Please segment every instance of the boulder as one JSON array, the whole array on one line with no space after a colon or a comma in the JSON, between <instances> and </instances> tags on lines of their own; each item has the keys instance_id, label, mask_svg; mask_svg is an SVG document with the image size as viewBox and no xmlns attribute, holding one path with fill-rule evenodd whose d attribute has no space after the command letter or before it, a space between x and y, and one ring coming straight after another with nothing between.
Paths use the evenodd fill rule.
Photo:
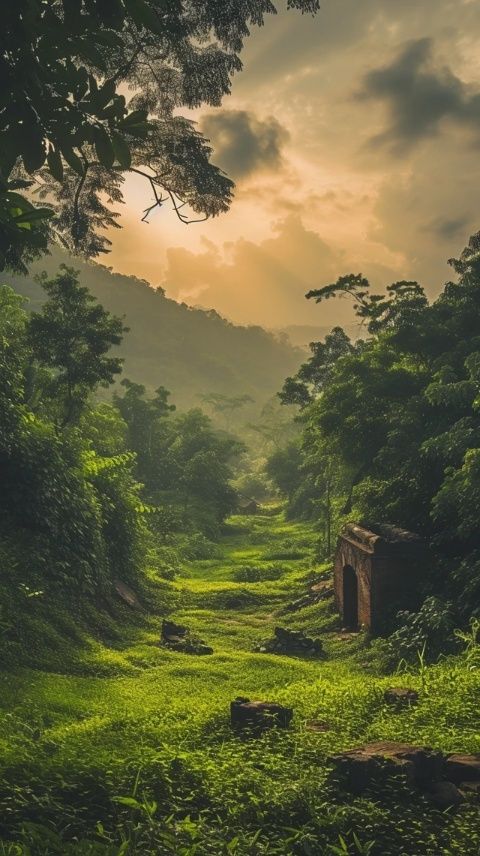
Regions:
<instances>
[{"instance_id":1,"label":"boulder","mask_svg":"<svg viewBox=\"0 0 480 856\"><path fill-rule=\"evenodd\" d=\"M446 760L446 774L449 780L456 784L471 782L480 782L480 754L450 754Z\"/></svg>"},{"instance_id":2,"label":"boulder","mask_svg":"<svg viewBox=\"0 0 480 856\"><path fill-rule=\"evenodd\" d=\"M253 650L258 653L268 653L292 655L320 656L323 652L323 646L322 641L318 638L311 638L305 635L302 631L290 630L277 626L274 630L274 636L271 638L255 645Z\"/></svg>"},{"instance_id":3,"label":"boulder","mask_svg":"<svg viewBox=\"0 0 480 856\"><path fill-rule=\"evenodd\" d=\"M288 728L293 716L293 709L285 707L275 702L265 701L255 701L242 697L238 697L230 704L230 716L232 728L239 731L245 731L255 734L271 728Z\"/></svg>"},{"instance_id":4,"label":"boulder","mask_svg":"<svg viewBox=\"0 0 480 856\"><path fill-rule=\"evenodd\" d=\"M394 687L386 690L384 694L384 699L387 704L400 708L405 707L409 707L417 702L419 697L418 692L410 688Z\"/></svg>"}]
</instances>

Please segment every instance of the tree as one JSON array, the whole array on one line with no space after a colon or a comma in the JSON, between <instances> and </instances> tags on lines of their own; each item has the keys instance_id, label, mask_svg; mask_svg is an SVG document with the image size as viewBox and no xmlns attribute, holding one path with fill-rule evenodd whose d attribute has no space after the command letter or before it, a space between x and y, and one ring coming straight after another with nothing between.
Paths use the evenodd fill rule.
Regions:
<instances>
[{"instance_id":1,"label":"tree","mask_svg":"<svg viewBox=\"0 0 480 856\"><path fill-rule=\"evenodd\" d=\"M59 274L51 280L43 273L39 279L49 298L44 304L41 312L33 314L28 328L35 361L39 366L52 370L47 382L47 394L56 412L55 420L61 428L77 422L86 405L89 397L99 386L108 387L121 371L122 358L109 355L110 347L121 344L123 333L127 330L121 319L111 316L84 287L79 284L77 271L63 264Z\"/></svg>"},{"instance_id":2,"label":"tree","mask_svg":"<svg viewBox=\"0 0 480 856\"><path fill-rule=\"evenodd\" d=\"M477 611L480 588L480 540L478 535L480 450L480 234L474 235L458 260L450 262L458 274L457 281L447 282L441 295L430 305L418 283L395 283L382 295L371 295L369 283L360 276L340 278L335 284L315 291L318 301L346 292L356 300L358 316L367 324L371 336L357 348L333 361L323 386L302 411L305 480L316 480L318 500L334 509L341 496L343 514L362 520L368 525L386 521L418 532L428 539L437 552L436 578L425 579L432 594L448 597L465 619ZM336 523L340 526L342 517L337 514Z\"/></svg>"},{"instance_id":3,"label":"tree","mask_svg":"<svg viewBox=\"0 0 480 856\"><path fill-rule=\"evenodd\" d=\"M171 431L165 418L175 410L175 406L168 403L169 393L162 385L156 390L153 398L146 398L146 388L125 378L121 384L125 391L123 395L115 393L114 404L125 421L128 431L128 448L133 449L137 457L137 466L139 478L151 493L168 487L179 475L174 457L170 454L169 447L172 441Z\"/></svg>"},{"instance_id":4,"label":"tree","mask_svg":"<svg viewBox=\"0 0 480 856\"><path fill-rule=\"evenodd\" d=\"M210 407L213 412L218 416L222 416L227 429L231 428L231 420L234 413L244 407L249 403L253 403L253 399L250 395L246 394L234 396L230 396L220 393L212 393L200 394L199 397L203 403Z\"/></svg>"},{"instance_id":5,"label":"tree","mask_svg":"<svg viewBox=\"0 0 480 856\"><path fill-rule=\"evenodd\" d=\"M287 378L279 395L282 404L291 404L298 405L303 410L322 390L331 376L336 363L341 357L358 352L362 346L362 341L354 345L341 327L335 327L325 338L325 342L312 342L309 347L312 355L308 361L302 365L295 376Z\"/></svg>"},{"instance_id":6,"label":"tree","mask_svg":"<svg viewBox=\"0 0 480 856\"><path fill-rule=\"evenodd\" d=\"M27 315L23 307L23 299L7 286L1 286L0 291L0 445L8 446L19 419L19 407L23 400L24 392L24 375L28 354L28 348L26 332L27 328Z\"/></svg>"},{"instance_id":7,"label":"tree","mask_svg":"<svg viewBox=\"0 0 480 856\"><path fill-rule=\"evenodd\" d=\"M182 221L189 222L188 208L202 218L227 210L232 194L233 183L209 161L211 149L192 121L178 114L177 109L219 104L229 90L232 75L242 69L239 54L252 25L262 25L266 14L277 11L271 0L211 0L205 4L190 0L19 0L4 4L0 44L0 265L23 271L29 259L45 250L53 229L74 251L94 255L108 249L109 240L97 234L99 226L114 225L116 215L105 206L100 197L105 190L113 202L120 202L123 173L130 170L144 176L154 196L147 212L169 200ZM319 9L318 0L288 0L288 7L314 13ZM31 191L39 189L49 205L42 207L32 204ZM129 87L135 93L127 104L124 93Z\"/></svg>"}]
</instances>

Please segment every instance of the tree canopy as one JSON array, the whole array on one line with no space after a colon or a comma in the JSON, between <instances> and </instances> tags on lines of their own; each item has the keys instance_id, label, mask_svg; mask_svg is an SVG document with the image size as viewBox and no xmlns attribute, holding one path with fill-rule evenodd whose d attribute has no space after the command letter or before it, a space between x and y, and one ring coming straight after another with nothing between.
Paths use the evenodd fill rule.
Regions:
<instances>
[{"instance_id":1,"label":"tree canopy","mask_svg":"<svg viewBox=\"0 0 480 856\"><path fill-rule=\"evenodd\" d=\"M227 210L234 185L222 171L210 163L211 148L190 119L178 114L178 109L219 104L230 88L232 75L243 67L239 55L252 26L262 25L267 14L277 11L271 0L210 0L204 3L185 0L20 0L4 5L0 41L0 265L22 270L28 260L43 250L54 233L74 251L93 256L108 249L109 240L98 229L115 226L118 213L110 204L121 202L124 172L139 172L149 184L153 197L149 210L169 201L181 219L202 218ZM288 0L288 7L315 14L319 0ZM33 201L36 192L45 202L39 206ZM102 193L111 201L105 205Z\"/></svg>"}]
</instances>

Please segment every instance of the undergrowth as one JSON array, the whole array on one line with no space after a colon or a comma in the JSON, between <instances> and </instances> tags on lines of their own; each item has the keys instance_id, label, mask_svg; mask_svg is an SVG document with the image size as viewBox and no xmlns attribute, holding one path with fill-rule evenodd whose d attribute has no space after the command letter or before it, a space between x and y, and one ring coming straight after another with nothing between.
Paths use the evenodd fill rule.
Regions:
<instances>
[{"instance_id":1,"label":"undergrowth","mask_svg":"<svg viewBox=\"0 0 480 856\"><path fill-rule=\"evenodd\" d=\"M331 601L288 612L284 607L305 592L305 580L328 572L313 560L316 535L308 525L286 522L280 514L248 518L234 517L226 528L216 556L185 560L179 576L170 584L161 582L145 613L128 612L128 607L95 608L84 626L63 612L46 638L47 612L31 623L29 667L0 673L0 856L209 856L323 856L359 856L478 856L480 846L479 810L472 801L444 814L398 780L382 791L355 798L336 789L329 778L331 754L373 739L405 740L449 751L480 751L478 720L480 693L478 645L473 637L461 639L463 651L432 666L404 664L404 674L393 678L380 673L367 640L342 641ZM295 708L292 728L242 741L229 728L229 703L238 695L275 700ZM270 635L276 623L323 637L327 657L320 661L251 652L256 639ZM168 611L214 648L214 655L194 658L159 646L161 617ZM400 713L385 705L383 692L393 681L407 683L421 692L418 705ZM313 718L328 723L326 732L311 732L304 726ZM271 579L270 568L281 568L278 577Z\"/></svg>"}]
</instances>

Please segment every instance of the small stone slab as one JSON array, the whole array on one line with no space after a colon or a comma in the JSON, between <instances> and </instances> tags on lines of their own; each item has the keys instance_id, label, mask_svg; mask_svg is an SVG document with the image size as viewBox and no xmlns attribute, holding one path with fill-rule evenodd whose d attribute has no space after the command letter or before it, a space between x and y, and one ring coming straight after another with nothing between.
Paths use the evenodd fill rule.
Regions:
<instances>
[{"instance_id":1,"label":"small stone slab","mask_svg":"<svg viewBox=\"0 0 480 856\"><path fill-rule=\"evenodd\" d=\"M446 774L448 779L456 784L467 782L480 782L480 754L452 754L447 757L446 764Z\"/></svg>"},{"instance_id":2,"label":"small stone slab","mask_svg":"<svg viewBox=\"0 0 480 856\"><path fill-rule=\"evenodd\" d=\"M296 611L333 597L334 595L333 581L329 579L319 581L311 586L306 594L295 600L283 608L282 612L286 613Z\"/></svg>"},{"instance_id":3,"label":"small stone slab","mask_svg":"<svg viewBox=\"0 0 480 856\"><path fill-rule=\"evenodd\" d=\"M253 701L244 697L238 697L230 704L230 712L231 724L234 729L242 731L244 730L254 733L260 733L264 730L272 728L280 728L285 729L289 726L293 716L293 709L285 707L275 702L265 701Z\"/></svg>"},{"instance_id":4,"label":"small stone slab","mask_svg":"<svg viewBox=\"0 0 480 856\"><path fill-rule=\"evenodd\" d=\"M386 690L384 694L384 699L387 704L399 707L409 707L418 702L419 696L418 692L411 688L394 687Z\"/></svg>"}]
</instances>

